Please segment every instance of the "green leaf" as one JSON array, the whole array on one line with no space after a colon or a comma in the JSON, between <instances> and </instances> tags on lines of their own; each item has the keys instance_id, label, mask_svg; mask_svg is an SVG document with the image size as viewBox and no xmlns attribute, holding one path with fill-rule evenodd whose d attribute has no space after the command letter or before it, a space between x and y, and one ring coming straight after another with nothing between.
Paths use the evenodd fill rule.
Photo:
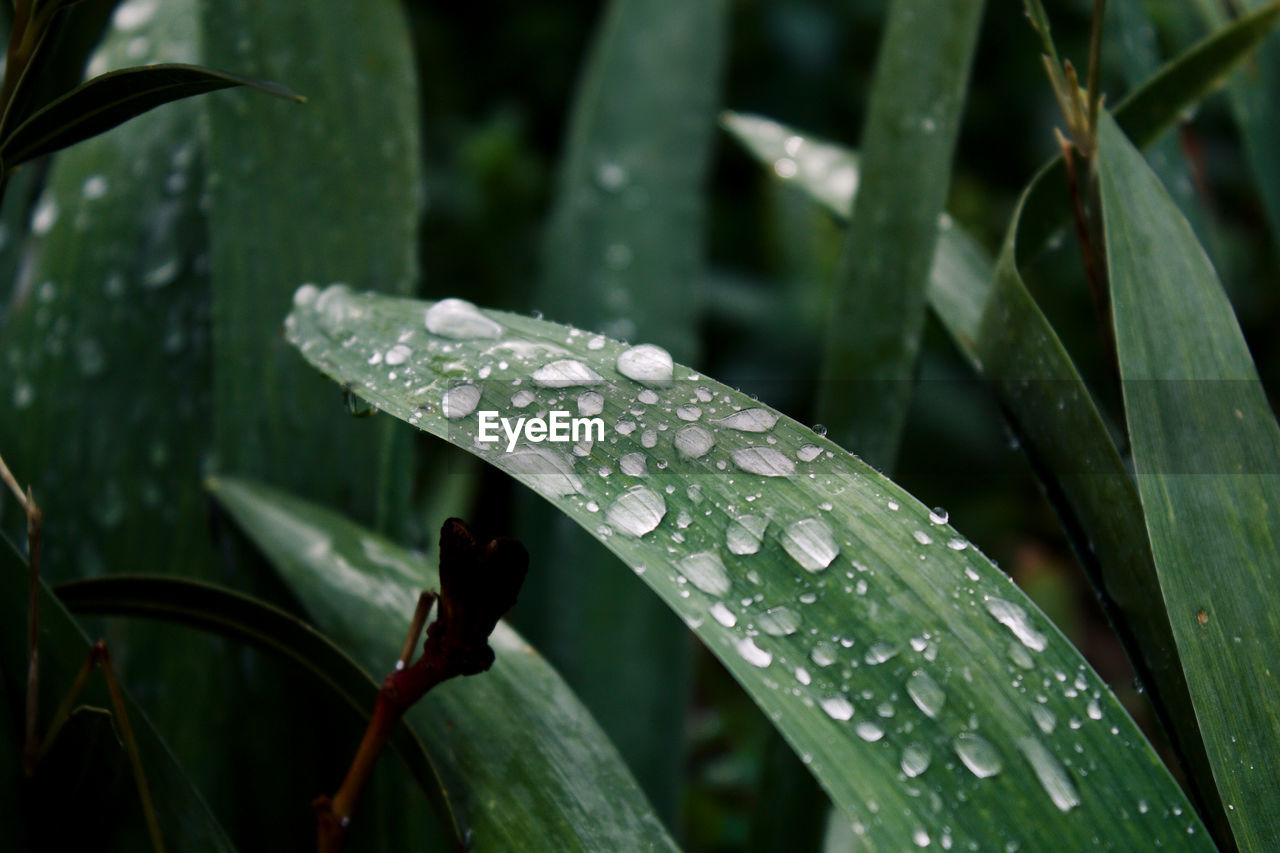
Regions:
<instances>
[{"instance_id":1,"label":"green leaf","mask_svg":"<svg viewBox=\"0 0 1280 853\"><path fill-rule=\"evenodd\" d=\"M311 672L363 717L369 718L377 698L380 684L331 641L297 618L258 599L214 585L179 578L120 574L64 583L54 589L61 603L74 613L113 616L145 617L189 626L240 641L280 656ZM390 741L423 791L438 798L442 789L431 768L422 743L405 725L396 727Z\"/></svg>"},{"instance_id":2,"label":"green leaf","mask_svg":"<svg viewBox=\"0 0 1280 853\"><path fill-rule=\"evenodd\" d=\"M703 286L704 183L708 172L723 70L729 4L722 0L616 0L606 6L581 74L567 130L566 148L542 253L543 267L532 301L554 319L624 337L638 335L657 342L687 361L695 356ZM538 501L523 497L517 504L518 529L533 555L545 554L549 569L527 579L524 595L536 605L522 612L519 624L564 675L619 748L661 815L671 821L679 810L684 761L680 748L689 698L690 645L669 611L643 593L639 580L603 569L582 577L573 570L582 565L606 566L612 560L605 550ZM618 658L633 661L624 678L613 675Z\"/></svg>"},{"instance_id":3,"label":"green leaf","mask_svg":"<svg viewBox=\"0 0 1280 853\"><path fill-rule=\"evenodd\" d=\"M126 693L125 700L165 842L173 850L231 851L235 849L203 800L141 710ZM6 540L0 546L0 666L11 722L18 723L5 728L5 742L21 730L27 670L27 566ZM89 639L42 582L40 598L40 686L42 735L90 650ZM51 827L44 821L66 819L68 806L66 797L76 783L75 777L44 777L37 770L36 787L21 781L21 764L17 761L6 762L0 771L14 791L23 791L26 796L0 799L0 813L6 817L6 837L20 845L24 834L31 849L46 849L58 832L79 832L76 826ZM111 792L81 791L75 802L78 820L91 824L95 818L103 821L91 841L94 850L150 850L132 775L126 769L117 782L126 791L117 801L120 811L101 813L93 803L111 797ZM92 674L82 703L110 708L100 673ZM81 765L76 771L93 775L100 769ZM16 759L22 748L20 742L11 750ZM62 765L40 766L49 772Z\"/></svg>"},{"instance_id":4,"label":"green leaf","mask_svg":"<svg viewBox=\"0 0 1280 853\"><path fill-rule=\"evenodd\" d=\"M937 221L950 187L950 167L983 5L981 0L895 0L890 6L872 84L861 153L865 168L845 240L843 260L830 307L817 412L838 442L882 469L893 468L908 409L924 321L929 270L937 239Z\"/></svg>"},{"instance_id":5,"label":"green leaf","mask_svg":"<svg viewBox=\"0 0 1280 853\"><path fill-rule=\"evenodd\" d=\"M382 409L477 455L537 491L608 546L686 621L775 723L859 832L863 847L899 849L925 837L958 847L1052 849L1092 846L1099 837L1120 848L1168 844L1207 850L1209 840L1172 779L1100 678L1023 594L937 514L833 443L750 398L665 360L659 350L639 349L539 320L476 309L458 301L428 303L364 294L340 286L299 288L285 331L310 362ZM571 449L526 441L513 448L478 442L478 410L509 416L577 407L598 410L609 425L603 439ZM395 380L375 357L398 345Z\"/></svg>"},{"instance_id":6,"label":"green leaf","mask_svg":"<svg viewBox=\"0 0 1280 853\"><path fill-rule=\"evenodd\" d=\"M120 69L94 77L38 110L0 142L0 160L6 169L100 134L163 104L224 88L244 86L294 101L305 100L280 84L187 64L162 63L141 67Z\"/></svg>"},{"instance_id":7,"label":"green leaf","mask_svg":"<svg viewBox=\"0 0 1280 853\"><path fill-rule=\"evenodd\" d=\"M1280 521L1280 432L1230 304L1210 261L1156 176L1114 122L1107 119L1100 128L1098 170L1118 356L1138 486L1162 592L1216 781L1241 850L1265 850L1280 833L1273 781L1257 768L1280 751L1280 684L1275 671L1280 655L1280 588L1276 575Z\"/></svg>"},{"instance_id":8,"label":"green leaf","mask_svg":"<svg viewBox=\"0 0 1280 853\"><path fill-rule=\"evenodd\" d=\"M326 389L292 359L279 336L278 311L287 306L291 287L300 281L340 279L391 292L408 292L418 278L417 245L421 174L415 65L402 5L396 0L264 3L247 0L203 0L197 4L201 61L287 82L310 96L305 108L237 90L201 101L208 130L208 206L213 304L215 439L218 470L261 477L319 500L329 500L386 528L407 508L392 504L391 485L411 469L406 434L385 423L330 418L323 430L304 428L339 407L337 392ZM317 464L297 465L297 458L316 460Z\"/></svg>"},{"instance_id":9,"label":"green leaf","mask_svg":"<svg viewBox=\"0 0 1280 853\"><path fill-rule=\"evenodd\" d=\"M450 681L428 694L405 718L421 738L441 780L461 834L476 850L676 849L608 740L555 672L504 622L490 638L498 658L488 673ZM370 671L388 670L397 660L420 590L438 588L437 571L420 557L329 511L250 482L221 478L209 482L210 489L270 560L318 623Z\"/></svg>"}]
</instances>

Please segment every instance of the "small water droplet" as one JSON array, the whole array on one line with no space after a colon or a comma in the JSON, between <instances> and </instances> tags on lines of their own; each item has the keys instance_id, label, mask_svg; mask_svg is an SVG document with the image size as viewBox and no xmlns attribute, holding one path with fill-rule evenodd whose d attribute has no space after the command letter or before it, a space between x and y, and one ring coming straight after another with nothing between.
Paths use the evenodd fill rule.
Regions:
<instances>
[{"instance_id":1,"label":"small water droplet","mask_svg":"<svg viewBox=\"0 0 1280 853\"><path fill-rule=\"evenodd\" d=\"M696 421L701 417L702 413L701 408L695 405L685 405L677 408L676 413L677 417L685 421Z\"/></svg>"},{"instance_id":2,"label":"small water droplet","mask_svg":"<svg viewBox=\"0 0 1280 853\"><path fill-rule=\"evenodd\" d=\"M813 425L812 430L815 434L821 437L825 437L827 434L827 427L824 425L819 423Z\"/></svg>"},{"instance_id":3,"label":"small water droplet","mask_svg":"<svg viewBox=\"0 0 1280 853\"><path fill-rule=\"evenodd\" d=\"M955 751L967 768L978 778L986 778L996 775L1002 768L1003 764L999 754L993 745L979 734L966 732L956 736L953 741Z\"/></svg>"},{"instance_id":4,"label":"small water droplet","mask_svg":"<svg viewBox=\"0 0 1280 853\"><path fill-rule=\"evenodd\" d=\"M947 543L948 548L955 551L963 551L968 547L967 543L963 540L956 538L952 538Z\"/></svg>"},{"instance_id":5,"label":"small water droplet","mask_svg":"<svg viewBox=\"0 0 1280 853\"><path fill-rule=\"evenodd\" d=\"M940 685L924 671L917 671L907 680L906 689L908 694L920 710L927 716L935 719L945 703L945 693Z\"/></svg>"},{"instance_id":6,"label":"small water droplet","mask_svg":"<svg viewBox=\"0 0 1280 853\"><path fill-rule=\"evenodd\" d=\"M49 195L44 195L34 210L31 221L31 230L37 236L44 236L49 232L57 221L59 216L59 208L55 199Z\"/></svg>"},{"instance_id":7,"label":"small water droplet","mask_svg":"<svg viewBox=\"0 0 1280 853\"><path fill-rule=\"evenodd\" d=\"M929 748L922 743L914 742L905 747L901 757L900 766L904 774L910 778L917 777L926 771L931 761L931 753Z\"/></svg>"},{"instance_id":8,"label":"small water droplet","mask_svg":"<svg viewBox=\"0 0 1280 853\"><path fill-rule=\"evenodd\" d=\"M1087 714L1091 719L1096 720L1102 719L1103 713L1099 701L1095 698L1091 698L1087 704L1086 709Z\"/></svg>"},{"instance_id":9,"label":"small water droplet","mask_svg":"<svg viewBox=\"0 0 1280 853\"><path fill-rule=\"evenodd\" d=\"M730 552L739 555L750 555L758 552L767 524L767 519L761 516L746 515L733 520L726 528L726 546Z\"/></svg>"},{"instance_id":10,"label":"small water droplet","mask_svg":"<svg viewBox=\"0 0 1280 853\"><path fill-rule=\"evenodd\" d=\"M784 606L780 606L767 610L756 619L761 631L772 636L787 636L796 632L801 621L799 615L794 611Z\"/></svg>"},{"instance_id":11,"label":"small water droplet","mask_svg":"<svg viewBox=\"0 0 1280 853\"><path fill-rule=\"evenodd\" d=\"M861 721L855 725L855 733L862 739L867 742L875 742L880 740L884 734L884 730L877 722L869 721Z\"/></svg>"},{"instance_id":12,"label":"small water droplet","mask_svg":"<svg viewBox=\"0 0 1280 853\"><path fill-rule=\"evenodd\" d=\"M745 661L754 666L761 668L767 667L771 664L773 657L772 653L759 647L749 636L738 641L736 645L737 652Z\"/></svg>"},{"instance_id":13,"label":"small water droplet","mask_svg":"<svg viewBox=\"0 0 1280 853\"><path fill-rule=\"evenodd\" d=\"M823 711L831 718L838 721L846 721L852 718L854 711L854 707L847 697L843 695L832 695L820 699L819 704Z\"/></svg>"},{"instance_id":14,"label":"small water droplet","mask_svg":"<svg viewBox=\"0 0 1280 853\"><path fill-rule=\"evenodd\" d=\"M949 519L949 515L948 511L941 507L934 507L930 512L929 519L932 524L939 525L947 524Z\"/></svg>"},{"instance_id":15,"label":"small water droplet","mask_svg":"<svg viewBox=\"0 0 1280 853\"><path fill-rule=\"evenodd\" d=\"M619 462L619 467L623 474L634 477L642 477L647 476L646 462L646 458L644 454L639 452L633 452L623 455Z\"/></svg>"},{"instance_id":16,"label":"small water droplet","mask_svg":"<svg viewBox=\"0 0 1280 853\"><path fill-rule=\"evenodd\" d=\"M445 391L442 397L441 410L446 419L456 419L468 416L474 411L481 397L481 389L474 385L467 384L453 387Z\"/></svg>"},{"instance_id":17,"label":"small water droplet","mask_svg":"<svg viewBox=\"0 0 1280 853\"><path fill-rule=\"evenodd\" d=\"M801 685L808 686L811 682L811 677L807 670L801 667L797 667L794 674L796 679Z\"/></svg>"},{"instance_id":18,"label":"small water droplet","mask_svg":"<svg viewBox=\"0 0 1280 853\"><path fill-rule=\"evenodd\" d=\"M605 161L598 165L595 176L598 186L608 192L617 192L623 189L628 183L629 175L625 167L614 161Z\"/></svg>"},{"instance_id":19,"label":"small water droplet","mask_svg":"<svg viewBox=\"0 0 1280 853\"><path fill-rule=\"evenodd\" d=\"M407 361L412 354L412 350L407 346L403 344L397 344L387 351L385 358L386 365L394 366L402 364Z\"/></svg>"},{"instance_id":20,"label":"small water droplet","mask_svg":"<svg viewBox=\"0 0 1280 853\"><path fill-rule=\"evenodd\" d=\"M1008 628L1021 643L1033 651L1043 651L1047 644L1046 636L1031 625L1025 609L1011 602L995 597L987 597L985 604L989 614L1001 624Z\"/></svg>"},{"instance_id":21,"label":"small water droplet","mask_svg":"<svg viewBox=\"0 0 1280 853\"><path fill-rule=\"evenodd\" d=\"M814 460L822 453L822 449L815 445L803 445L796 453L797 458L803 462L809 462Z\"/></svg>"},{"instance_id":22,"label":"small water droplet","mask_svg":"<svg viewBox=\"0 0 1280 853\"><path fill-rule=\"evenodd\" d=\"M1080 804L1079 795L1066 770L1054 755L1038 739L1028 737L1018 739L1017 744L1019 749L1030 764L1043 788L1057 808L1063 812L1067 812Z\"/></svg>"},{"instance_id":23,"label":"small water droplet","mask_svg":"<svg viewBox=\"0 0 1280 853\"><path fill-rule=\"evenodd\" d=\"M1050 710L1042 705L1037 704L1032 707L1031 715L1040 730L1045 734L1052 734L1056 726L1056 717Z\"/></svg>"},{"instance_id":24,"label":"small water droplet","mask_svg":"<svg viewBox=\"0 0 1280 853\"><path fill-rule=\"evenodd\" d=\"M715 439L710 431L696 424L683 427L677 431L673 438L673 445L682 456L688 458L700 458L708 453L715 443Z\"/></svg>"},{"instance_id":25,"label":"small water droplet","mask_svg":"<svg viewBox=\"0 0 1280 853\"><path fill-rule=\"evenodd\" d=\"M877 641L870 646L864 656L864 661L869 665L878 665L886 662L896 656L899 652L898 647L893 643L886 641Z\"/></svg>"},{"instance_id":26,"label":"small water droplet","mask_svg":"<svg viewBox=\"0 0 1280 853\"><path fill-rule=\"evenodd\" d=\"M913 538L921 545L928 545L933 542L932 538L922 530L915 530L912 534Z\"/></svg>"},{"instance_id":27,"label":"small water droplet","mask_svg":"<svg viewBox=\"0 0 1280 853\"><path fill-rule=\"evenodd\" d=\"M737 617L721 602L716 602L708 609L715 620L721 625L727 628L733 628L737 623Z\"/></svg>"},{"instance_id":28,"label":"small water droplet","mask_svg":"<svg viewBox=\"0 0 1280 853\"><path fill-rule=\"evenodd\" d=\"M559 388L599 384L604 378L582 362L570 359L561 359L549 363L531 373L533 382L540 387Z\"/></svg>"},{"instance_id":29,"label":"small water droplet","mask_svg":"<svg viewBox=\"0 0 1280 853\"><path fill-rule=\"evenodd\" d=\"M837 658L837 649L835 645L826 641L822 641L814 645L809 658L819 667L826 667L836 662Z\"/></svg>"}]
</instances>

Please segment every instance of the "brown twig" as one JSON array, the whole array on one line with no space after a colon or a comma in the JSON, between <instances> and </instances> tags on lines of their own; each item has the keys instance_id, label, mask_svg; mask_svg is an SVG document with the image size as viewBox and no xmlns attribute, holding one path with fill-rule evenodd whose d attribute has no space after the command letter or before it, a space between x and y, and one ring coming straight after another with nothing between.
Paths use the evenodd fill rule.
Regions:
<instances>
[{"instance_id":1,"label":"brown twig","mask_svg":"<svg viewBox=\"0 0 1280 853\"><path fill-rule=\"evenodd\" d=\"M495 658L487 640L499 619L514 603L527 570L528 556L522 545L512 539L496 539L481 549L463 521L450 518L442 527L440 566L441 593L423 592L419 598L404 647L395 670L385 678L359 748L336 795L318 797L312 804L317 814L317 850L321 853L334 853L341 850L362 793L387 742L406 711L435 686L455 676L476 674L488 670ZM428 626L421 656L410 665L410 657L432 608L438 602L437 619Z\"/></svg>"}]
</instances>

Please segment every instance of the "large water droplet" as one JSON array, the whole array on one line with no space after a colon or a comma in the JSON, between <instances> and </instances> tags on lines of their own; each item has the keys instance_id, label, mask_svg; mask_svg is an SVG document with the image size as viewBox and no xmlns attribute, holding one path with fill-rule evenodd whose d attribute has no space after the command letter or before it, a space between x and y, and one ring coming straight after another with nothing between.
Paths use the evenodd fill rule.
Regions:
<instances>
[{"instance_id":1,"label":"large water droplet","mask_svg":"<svg viewBox=\"0 0 1280 853\"><path fill-rule=\"evenodd\" d=\"M920 710L928 717L935 718L945 703L945 693L940 685L924 671L917 671L907 680L906 689L908 694Z\"/></svg>"},{"instance_id":2,"label":"large water droplet","mask_svg":"<svg viewBox=\"0 0 1280 853\"><path fill-rule=\"evenodd\" d=\"M822 448L815 445L803 445L796 453L798 459L803 462L808 462L812 461L822 454Z\"/></svg>"},{"instance_id":3,"label":"large water droplet","mask_svg":"<svg viewBox=\"0 0 1280 853\"><path fill-rule=\"evenodd\" d=\"M646 458L644 454L639 452L634 452L623 455L619 461L619 467L623 474L635 477L642 477L647 475L646 462Z\"/></svg>"},{"instance_id":4,"label":"large water droplet","mask_svg":"<svg viewBox=\"0 0 1280 853\"><path fill-rule=\"evenodd\" d=\"M804 569L811 572L816 572L826 569L839 553L839 547L834 539L832 528L824 520L816 518L808 518L796 521L787 526L780 537L780 541L787 553Z\"/></svg>"},{"instance_id":5,"label":"large water droplet","mask_svg":"<svg viewBox=\"0 0 1280 853\"><path fill-rule=\"evenodd\" d=\"M709 430L697 425L688 425L677 431L673 439L673 444L678 452L683 456L689 458L700 458L710 451L715 442L715 438Z\"/></svg>"},{"instance_id":6,"label":"large water droplet","mask_svg":"<svg viewBox=\"0 0 1280 853\"><path fill-rule=\"evenodd\" d=\"M795 633L801 621L799 615L794 611L784 606L780 606L766 610L756 620L761 631L772 636L785 636Z\"/></svg>"},{"instance_id":7,"label":"large water droplet","mask_svg":"<svg viewBox=\"0 0 1280 853\"><path fill-rule=\"evenodd\" d=\"M603 381L603 377L582 362L570 359L561 359L549 363L535 370L532 375L533 382L540 387L560 388L575 386L594 385Z\"/></svg>"},{"instance_id":8,"label":"large water droplet","mask_svg":"<svg viewBox=\"0 0 1280 853\"><path fill-rule=\"evenodd\" d=\"M582 481L574 472L572 462L568 457L546 448L527 448L503 455L502 458L514 474L533 480L534 486L538 491L560 496L576 493L581 489Z\"/></svg>"},{"instance_id":9,"label":"large water droplet","mask_svg":"<svg viewBox=\"0 0 1280 853\"><path fill-rule=\"evenodd\" d=\"M836 721L845 721L852 718L854 711L854 707L847 697L843 695L834 695L821 698L819 702L820 706L827 715Z\"/></svg>"},{"instance_id":10,"label":"large water droplet","mask_svg":"<svg viewBox=\"0 0 1280 853\"><path fill-rule=\"evenodd\" d=\"M738 518L730 523L726 528L726 546L730 552L739 555L748 555L756 553L759 549L767 524L767 519L761 516L747 515Z\"/></svg>"},{"instance_id":11,"label":"large water droplet","mask_svg":"<svg viewBox=\"0 0 1280 853\"><path fill-rule=\"evenodd\" d=\"M1024 608L1011 602L995 597L988 597L985 603L989 614L1001 624L1008 628L1021 643L1034 651L1043 651L1047 643L1045 635L1033 627Z\"/></svg>"},{"instance_id":12,"label":"large water droplet","mask_svg":"<svg viewBox=\"0 0 1280 853\"><path fill-rule=\"evenodd\" d=\"M648 385L662 385L671 381L673 374L673 361L669 353L660 347L650 344L642 344L628 348L618 355L616 365L619 372L631 379Z\"/></svg>"},{"instance_id":13,"label":"large water droplet","mask_svg":"<svg viewBox=\"0 0 1280 853\"><path fill-rule=\"evenodd\" d=\"M1001 770L1003 765L999 754L993 745L983 737L975 733L960 733L953 741L953 746L957 754L968 769L978 778L987 778L995 775Z\"/></svg>"},{"instance_id":14,"label":"large water droplet","mask_svg":"<svg viewBox=\"0 0 1280 853\"><path fill-rule=\"evenodd\" d=\"M1079 795L1066 770L1057 759L1038 739L1027 737L1018 739L1017 746L1032 767L1042 786L1056 807L1063 812L1069 811L1080 804Z\"/></svg>"},{"instance_id":15,"label":"large water droplet","mask_svg":"<svg viewBox=\"0 0 1280 853\"><path fill-rule=\"evenodd\" d=\"M931 760L931 753L929 748L924 744L916 742L907 745L904 749L901 757L900 766L904 774L911 778L917 777L927 770Z\"/></svg>"},{"instance_id":16,"label":"large water droplet","mask_svg":"<svg viewBox=\"0 0 1280 853\"><path fill-rule=\"evenodd\" d=\"M453 387L445 391L442 397L441 410L446 419L456 419L468 416L475 410L481 397L481 389L477 386L468 384Z\"/></svg>"},{"instance_id":17,"label":"large water droplet","mask_svg":"<svg viewBox=\"0 0 1280 853\"><path fill-rule=\"evenodd\" d=\"M439 301L427 309L425 316L425 327L432 334L453 339L462 340L481 338L497 338L502 334L503 328L500 324L481 313L474 304L462 299L451 298Z\"/></svg>"},{"instance_id":18,"label":"large water droplet","mask_svg":"<svg viewBox=\"0 0 1280 853\"><path fill-rule=\"evenodd\" d=\"M736 466L746 472L768 477L787 477L795 471L795 461L772 447L747 447L732 451L732 458Z\"/></svg>"},{"instance_id":19,"label":"large water droplet","mask_svg":"<svg viewBox=\"0 0 1280 853\"><path fill-rule=\"evenodd\" d=\"M717 554L707 551L690 555L679 561L680 572L697 588L710 595L721 596L727 593L732 586L725 566Z\"/></svg>"},{"instance_id":20,"label":"large water droplet","mask_svg":"<svg viewBox=\"0 0 1280 853\"><path fill-rule=\"evenodd\" d=\"M749 636L738 641L736 648L739 655L751 665L761 668L767 667L771 664L773 657L772 653L757 646Z\"/></svg>"},{"instance_id":21,"label":"large water droplet","mask_svg":"<svg viewBox=\"0 0 1280 853\"><path fill-rule=\"evenodd\" d=\"M577 402L578 413L582 416L593 416L598 415L603 411L604 405L604 399L602 395L594 391L586 391L579 395Z\"/></svg>"},{"instance_id":22,"label":"large water droplet","mask_svg":"<svg viewBox=\"0 0 1280 853\"><path fill-rule=\"evenodd\" d=\"M656 528L666 513L665 501L660 494L644 486L635 486L620 496L606 511L606 522L616 529L631 536L642 537Z\"/></svg>"},{"instance_id":23,"label":"large water droplet","mask_svg":"<svg viewBox=\"0 0 1280 853\"><path fill-rule=\"evenodd\" d=\"M778 420L778 415L770 410L762 408L751 408L742 410L717 420L716 423L731 429L744 432L761 433L771 430Z\"/></svg>"}]
</instances>

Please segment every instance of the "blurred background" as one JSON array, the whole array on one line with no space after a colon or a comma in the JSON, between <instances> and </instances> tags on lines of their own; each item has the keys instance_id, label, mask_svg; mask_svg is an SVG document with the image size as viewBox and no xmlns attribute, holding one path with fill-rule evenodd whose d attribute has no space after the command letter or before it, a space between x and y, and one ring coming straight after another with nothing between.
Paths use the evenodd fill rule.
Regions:
<instances>
[{"instance_id":1,"label":"blurred background","mask_svg":"<svg viewBox=\"0 0 1280 853\"><path fill-rule=\"evenodd\" d=\"M252 185L258 169L203 151L200 132L216 144L219 112L250 122L266 109L288 128L288 109L247 95L214 95L213 127L202 130L199 107L146 141L147 157L165 159L158 180L140 168L118 179L191 182L177 193L161 188L142 199L167 219L117 239L125 253L144 245L150 265L138 273L141 297L103 335L183 338L172 342L169 372L120 374L108 343L104 369L43 373L22 355L52 334L31 317L65 295L42 297L43 271L89 249L85 236L47 221L57 159L33 164L8 189L0 232L0 448L21 480L32 479L49 518L49 573L55 579L173 561L173 554L199 552L210 576L298 608L202 499L199 476L214 469L250 472L348 512L429 553L444 507L475 521L484 532L520 534L530 547L534 573L512 620L563 673L615 740L675 836L691 851L817 849L825 825L825 799L740 687L612 556L500 476L387 417L349 421L340 428L367 446L374 430L391 431L405 464L397 486L400 512L362 493L374 465L342 461L351 482L318 486L328 461L324 444L300 446L294 459L267 442L237 460L232 439L210 433L204 414L237 393L220 387L208 343L219 334L206 289L210 270L235 269L220 251L218 218L270 216L227 185ZM429 298L460 296L484 306L585 323L538 284L585 59L606 7L596 2L393 3L389 27L404 25L394 56L410 57L411 78L397 84L417 92L416 146L387 156L413 159L412 169L388 171L337 146L331 151L297 147L299 170L356 175L372 185L410 181L419 216L412 255L381 282L354 281ZM840 255L841 225L799 191L764 170L723 131L706 128L705 212L693 221L701 254L689 301L697 307L696 340L677 355L706 373L810 424L826 315L822 309ZM928 506L945 506L952 523L1013 577L1093 663L1158 745L1162 741L1128 663L1096 603L1056 517L990 396L931 316L920 365L921 392L916 395L894 478ZM865 0L737 0L730 4L718 108L758 113L824 138L856 148L886 3ZM1280 269L1274 227L1229 99L1214 95L1150 154L1206 244L1237 310L1266 387L1280 378ZM1022 188L1057 149L1052 129L1061 122L1021 2L987 4L966 106L947 210L994 254ZM189 653L220 660L201 688L213 704L166 715L181 662L154 671L131 663L181 630L100 626L121 648L126 683L153 715L228 734L248 768L285 743L300 765L314 765L265 799L246 802L214 784L209 797L234 837L258 832L275 850L309 848L310 814L290 812L276 827L269 808L291 797L304 806L349 756L316 757L313 741L270 712L327 701L314 685L286 698L284 686L254 693L262 714L247 726L217 702L249 682L288 684L288 667L221 641L183 635ZM1216 0L1111 0L1103 52L1103 90L1110 105L1238 8ZM1122 422L1076 245L1070 233L1036 263L1028 283L1115 422ZM244 41L207 26L205 50L229 68L279 78L315 100L322 95L294 72L268 30ZM147 470L178 470L172 479L156 476L152 502L130 462L114 472L93 461L110 457L118 437L112 432L170 405L184 415L173 436L133 448ZM1091 4L1088 0L1047 3L1060 53L1085 65ZM258 328L279 326L288 292L311 276L320 282L358 276L322 264L312 273L281 264L279 286L244 309L267 316ZM120 29L110 2L95 0L65 37L68 55L86 58L102 35ZM214 244L192 251L179 281L192 281L183 299L163 301L165 247L203 241L211 204ZM154 544L160 507L176 505L193 532L179 543ZM324 401L309 410L344 420L338 389L304 379L306 393ZM288 253L309 254L324 235L297 220ZM348 715L315 716L317 730L359 729ZM19 542L21 519L10 499L1 504L3 524ZM241 387L238 405L255 413L274 404ZM285 24L289 3L263 3L263 17ZM375 89L362 92L374 110L397 95ZM379 194L345 200L350 217ZM85 301L71 322L91 325L94 313ZM1278 66L1253 62L1242 75L1275 73Z\"/></svg>"}]
</instances>

